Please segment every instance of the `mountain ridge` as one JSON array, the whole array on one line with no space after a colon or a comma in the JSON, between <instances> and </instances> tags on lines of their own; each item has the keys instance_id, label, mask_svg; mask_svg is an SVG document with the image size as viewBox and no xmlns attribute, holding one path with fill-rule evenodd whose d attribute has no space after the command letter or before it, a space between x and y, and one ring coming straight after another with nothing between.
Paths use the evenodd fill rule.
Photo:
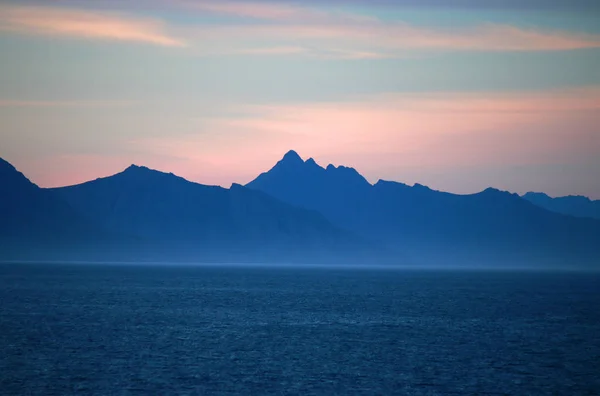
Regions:
<instances>
[{"instance_id":1,"label":"mountain ridge","mask_svg":"<svg viewBox=\"0 0 600 396\"><path fill-rule=\"evenodd\" d=\"M293 166L281 166L287 161L281 160L272 168L247 184L249 188L261 190L281 200L321 212L334 224L363 236L386 242L388 246L412 247L414 257L426 256L425 250L438 251L441 258L470 256L483 260L495 257L505 256L507 260L521 260L534 259L567 262L575 257L585 260L600 260L600 222L589 219L575 219L546 210L522 198L517 194L490 187L478 193L461 195L437 191L416 182L412 187L403 183L381 180L371 185L356 170L346 173L351 176L348 180L329 170L346 168L332 165L316 170L295 158Z\"/></svg>"},{"instance_id":2,"label":"mountain ridge","mask_svg":"<svg viewBox=\"0 0 600 396\"><path fill-rule=\"evenodd\" d=\"M261 192L251 190L234 183L230 189L194 183L176 175L133 164L116 174L71 186L43 189L32 183L9 162L1 160L0 168L0 260L15 260L156 261L207 261L294 262L311 260L315 262L330 261L349 252L359 255L368 248L359 238L332 225L319 213L291 206Z\"/></svg>"},{"instance_id":3,"label":"mountain ridge","mask_svg":"<svg viewBox=\"0 0 600 396\"><path fill-rule=\"evenodd\" d=\"M102 228L95 225L79 213L67 203L33 183L22 173L9 163L0 157L0 258L6 259L22 257L25 251L29 257L41 258L45 256L60 255L68 251L87 250L95 243L103 243L110 244L115 242L116 238ZM74 250L73 245L78 246Z\"/></svg>"},{"instance_id":4,"label":"mountain ridge","mask_svg":"<svg viewBox=\"0 0 600 396\"><path fill-rule=\"evenodd\" d=\"M546 209L557 213L579 217L584 217L598 219L600 220L600 200L593 200L587 197L579 195L572 195L557 197L551 197L545 193L535 192L528 192L521 197L537 205Z\"/></svg>"},{"instance_id":5,"label":"mountain ridge","mask_svg":"<svg viewBox=\"0 0 600 396\"><path fill-rule=\"evenodd\" d=\"M460 195L436 190L418 183L412 185L380 179L372 185L356 169L342 165L321 167L312 157L304 161L296 151L290 150L271 168L246 185L234 183L228 188L199 184L173 174L134 164L115 174L71 186L43 189L32 183L10 163L0 159L0 214L4 214L0 229L0 243L13 248L13 253L26 250L40 240L59 241L65 246L72 242L111 240L106 249L114 251L113 257L133 257L142 250L148 251L145 257L197 257L219 259L225 251L230 259L249 258L260 261L312 260L363 261L416 264L482 262L492 265L535 262L568 265L573 261L600 264L600 221L555 213L516 194L490 187L477 193ZM42 255L47 242L35 247Z\"/></svg>"},{"instance_id":6,"label":"mountain ridge","mask_svg":"<svg viewBox=\"0 0 600 396\"><path fill-rule=\"evenodd\" d=\"M234 249L252 251L279 251L284 257L286 252L337 250L342 256L341 247L357 238L333 226L320 213L294 207L262 193L234 183L229 189L218 186L209 186L193 182L176 175L136 165L114 175L73 186L49 189L94 221L111 231L120 231L139 236L147 240L179 246L183 250L210 250L216 252L220 249L230 251Z\"/></svg>"}]
</instances>

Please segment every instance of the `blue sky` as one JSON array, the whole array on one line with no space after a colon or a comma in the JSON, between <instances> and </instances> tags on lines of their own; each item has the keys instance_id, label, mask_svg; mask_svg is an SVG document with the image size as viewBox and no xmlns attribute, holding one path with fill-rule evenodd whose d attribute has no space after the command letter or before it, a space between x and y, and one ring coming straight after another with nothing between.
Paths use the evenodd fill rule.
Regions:
<instances>
[{"instance_id":1,"label":"blue sky","mask_svg":"<svg viewBox=\"0 0 600 396\"><path fill-rule=\"evenodd\" d=\"M288 149L296 149L304 158L313 157L320 163L353 165L371 181L383 179L426 184L434 188L461 193L475 192L490 186L517 192L544 191L552 195L581 194L600 199L600 7L596 1L412 1L229 1L157 0L145 1L0 1L0 154L41 186L67 185L115 173L133 163L170 171L197 182L229 186L232 182L245 183L275 163Z\"/></svg>"}]
</instances>

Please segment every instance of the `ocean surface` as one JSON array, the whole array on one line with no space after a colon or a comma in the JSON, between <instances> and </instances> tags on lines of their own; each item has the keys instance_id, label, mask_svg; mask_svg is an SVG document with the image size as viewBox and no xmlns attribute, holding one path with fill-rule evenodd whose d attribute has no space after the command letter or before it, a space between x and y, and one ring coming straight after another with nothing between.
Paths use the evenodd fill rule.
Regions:
<instances>
[{"instance_id":1,"label":"ocean surface","mask_svg":"<svg viewBox=\"0 0 600 396\"><path fill-rule=\"evenodd\" d=\"M144 266L29 264L0 264L0 395L58 395L81 394L114 395L146 394L337 395L600 395L600 274L556 272L500 272L308 268Z\"/></svg>"}]
</instances>

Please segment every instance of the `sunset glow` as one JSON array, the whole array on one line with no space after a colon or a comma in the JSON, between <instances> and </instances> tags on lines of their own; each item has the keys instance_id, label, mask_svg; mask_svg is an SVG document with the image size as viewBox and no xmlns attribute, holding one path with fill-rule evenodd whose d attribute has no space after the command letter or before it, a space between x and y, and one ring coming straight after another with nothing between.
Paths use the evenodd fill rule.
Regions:
<instances>
[{"instance_id":1,"label":"sunset glow","mask_svg":"<svg viewBox=\"0 0 600 396\"><path fill-rule=\"evenodd\" d=\"M69 185L117 172L132 163L168 170L202 183L229 186L232 182L246 183L292 148L324 165L331 163L355 166L372 182L382 179L428 184L435 188L464 193L479 191L490 185L521 193L534 189L554 194L579 193L600 199L600 186L595 175L600 169L600 28L592 22L598 10L574 2L568 12L557 6L482 6L467 1L458 11L431 3L393 2L343 2L153 1L145 9L130 3L71 1L55 2L0 2L0 49L7 55L0 73L0 138L2 155L16 164L41 186Z\"/></svg>"}]
</instances>

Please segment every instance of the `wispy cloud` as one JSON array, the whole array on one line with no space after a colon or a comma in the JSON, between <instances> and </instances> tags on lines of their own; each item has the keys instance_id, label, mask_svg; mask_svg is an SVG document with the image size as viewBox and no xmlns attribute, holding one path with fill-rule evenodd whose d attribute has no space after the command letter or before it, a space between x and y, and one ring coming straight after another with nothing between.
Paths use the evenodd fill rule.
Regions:
<instances>
[{"instance_id":1,"label":"wispy cloud","mask_svg":"<svg viewBox=\"0 0 600 396\"><path fill-rule=\"evenodd\" d=\"M308 19L312 19L323 14L308 8L281 3L230 1L207 1L203 0L197 1L193 1L179 0L179 4L201 11L220 14L230 15L247 18L253 18L267 20L285 21L289 20Z\"/></svg>"},{"instance_id":2,"label":"wispy cloud","mask_svg":"<svg viewBox=\"0 0 600 396\"><path fill-rule=\"evenodd\" d=\"M295 46L276 46L272 47L261 47L247 48L241 49L237 51L232 51L232 53L242 54L259 55L277 55L296 54L305 53L309 52L309 49L303 47Z\"/></svg>"},{"instance_id":3,"label":"wispy cloud","mask_svg":"<svg viewBox=\"0 0 600 396\"><path fill-rule=\"evenodd\" d=\"M286 40L313 40L321 49L330 49L343 43L351 46L353 51L367 53L382 53L378 49L394 50L396 55L403 50L518 51L558 51L600 47L600 35L542 29L526 29L504 24L483 24L479 26L447 29L414 26L399 21L385 22L371 16L282 3L262 2L221 1L217 2L205 1L194 2L182 0L181 4L203 12L254 19L258 22L250 24L226 24L219 26L200 26L197 33L204 38L220 39L235 38L252 38Z\"/></svg>"},{"instance_id":4,"label":"wispy cloud","mask_svg":"<svg viewBox=\"0 0 600 396\"><path fill-rule=\"evenodd\" d=\"M0 5L0 31L8 31L16 33L136 42L173 47L194 46L201 48L209 46L220 49L205 51L209 55L231 54L246 55L294 55L341 59L375 59L405 57L409 51L561 51L600 47L600 35L541 28L525 28L504 24L486 24L448 28L416 26L399 21L383 21L372 16L344 11L340 8L321 8L315 5L303 6L296 3L276 2L216 1L173 0L165 3L165 7L172 7L173 12L196 12L200 15L209 14L234 17L217 23L205 24L201 19L193 23L167 25L164 21L125 13L45 6Z\"/></svg>"},{"instance_id":5,"label":"wispy cloud","mask_svg":"<svg viewBox=\"0 0 600 396\"><path fill-rule=\"evenodd\" d=\"M322 58L341 59L356 60L360 60L395 58L397 58L401 55L388 52L378 51L344 49L330 48L312 52L314 56Z\"/></svg>"},{"instance_id":6,"label":"wispy cloud","mask_svg":"<svg viewBox=\"0 0 600 396\"><path fill-rule=\"evenodd\" d=\"M575 33L562 31L551 31L519 28L514 26L489 24L469 28L446 30L415 27L405 24L383 24L381 25L329 25L244 25L212 27L198 27L189 33L199 39L226 40L252 39L270 40L307 41L313 47L328 50L345 46L359 52L371 52L376 53L380 50L394 51L394 55L399 55L408 50L478 51L560 51L590 48L600 48L600 35Z\"/></svg>"},{"instance_id":7,"label":"wispy cloud","mask_svg":"<svg viewBox=\"0 0 600 396\"><path fill-rule=\"evenodd\" d=\"M383 52L354 50L349 49L305 47L299 46L267 46L263 47L253 47L237 49L225 49L220 51L216 51L206 54L213 55L246 55L269 56L294 55L302 55L308 57L324 59L381 59L397 57L397 55Z\"/></svg>"},{"instance_id":8,"label":"wispy cloud","mask_svg":"<svg viewBox=\"0 0 600 396\"><path fill-rule=\"evenodd\" d=\"M400 7L404 7L430 9L434 9L438 8L451 10L455 9L468 10L515 10L536 11L540 10L577 11L596 11L600 10L600 4L594 0L484 0L486 1L478 0L304 0L304 3L314 4L325 3L332 5L349 4L363 6ZM269 0L275 2L279 0Z\"/></svg>"},{"instance_id":9,"label":"wispy cloud","mask_svg":"<svg viewBox=\"0 0 600 396\"><path fill-rule=\"evenodd\" d=\"M314 7L303 7L293 3L277 2L230 1L230 0L221 1L199 0L178 0L176 3L201 11L212 13L270 21L296 23L300 21L308 23L341 23L345 22L364 23L370 23L378 21L374 17L337 10L333 11L329 10L327 11Z\"/></svg>"},{"instance_id":10,"label":"wispy cloud","mask_svg":"<svg viewBox=\"0 0 600 396\"><path fill-rule=\"evenodd\" d=\"M162 46L177 47L187 46L184 41L174 37L169 34L164 23L156 19L131 17L113 13L92 11L80 9L72 9L42 6L0 5L0 30L24 34L59 36L94 39L112 40L144 43Z\"/></svg>"},{"instance_id":11,"label":"wispy cloud","mask_svg":"<svg viewBox=\"0 0 600 396\"><path fill-rule=\"evenodd\" d=\"M0 107L121 107L134 105L140 102L123 100L115 101L94 101L84 100L62 101L26 100L22 100L0 99Z\"/></svg>"}]
</instances>

